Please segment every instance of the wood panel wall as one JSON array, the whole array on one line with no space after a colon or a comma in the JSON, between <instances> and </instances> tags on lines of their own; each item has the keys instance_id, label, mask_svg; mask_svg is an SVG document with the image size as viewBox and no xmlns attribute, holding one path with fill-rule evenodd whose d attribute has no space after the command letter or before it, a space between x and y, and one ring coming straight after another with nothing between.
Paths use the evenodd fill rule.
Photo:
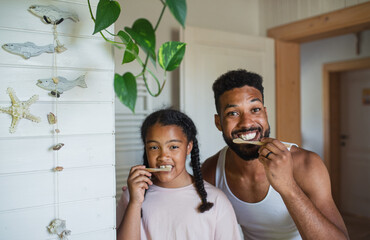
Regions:
<instances>
[{"instance_id":1,"label":"wood panel wall","mask_svg":"<svg viewBox=\"0 0 370 240\"><path fill-rule=\"evenodd\" d=\"M8 87L12 87L20 100L25 101L35 94L39 95L39 100L30 107L30 112L42 119L38 124L22 118L15 133L9 133L9 128L12 118L8 115L0 112L0 239L57 239L56 235L49 234L46 228L55 217L66 220L67 228L73 232L69 239L115 239L115 162L114 99L113 82L114 66L112 49L99 35L91 36L94 26L85 0L70 1L42 0L32 2L25 0L10 1L0 0L0 44L32 42L39 46L53 43L52 26L44 23L26 9L31 5L52 5L64 10L77 12L80 21L75 23L68 19L57 26L60 41L68 50L57 55L57 73L71 81L84 74L88 88L76 87L62 94L56 108L56 99L48 94L49 92L36 86L37 80L51 77L53 73L53 54L45 53L27 60L0 49L0 107L8 107L12 104L6 91ZM53 130L53 126L48 123L47 116L49 112L57 113L60 132L58 141L66 145L57 153L50 149L57 143ZM58 158L58 164L65 169L57 173L53 171ZM92 1L95 11L98 0Z\"/></svg>"}]
</instances>

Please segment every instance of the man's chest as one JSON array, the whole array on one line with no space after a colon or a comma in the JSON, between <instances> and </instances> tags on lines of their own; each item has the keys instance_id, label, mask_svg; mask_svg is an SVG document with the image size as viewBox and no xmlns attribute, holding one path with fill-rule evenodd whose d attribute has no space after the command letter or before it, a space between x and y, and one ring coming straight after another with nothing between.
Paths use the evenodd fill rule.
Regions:
<instances>
[{"instance_id":1,"label":"man's chest","mask_svg":"<svg viewBox=\"0 0 370 240\"><path fill-rule=\"evenodd\" d=\"M245 202L252 203L254 203L262 201L266 196L269 190L270 185L267 179L266 178L262 178L257 181L254 181L250 179L246 178L235 177L229 176L229 178L227 173L226 175L227 183L232 193L239 199Z\"/></svg>"}]
</instances>

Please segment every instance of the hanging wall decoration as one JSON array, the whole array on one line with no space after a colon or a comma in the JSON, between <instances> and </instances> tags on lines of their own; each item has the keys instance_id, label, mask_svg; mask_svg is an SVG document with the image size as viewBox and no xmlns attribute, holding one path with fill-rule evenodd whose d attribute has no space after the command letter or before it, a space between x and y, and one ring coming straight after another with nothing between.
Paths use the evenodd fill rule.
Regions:
<instances>
[{"instance_id":1,"label":"hanging wall decoration","mask_svg":"<svg viewBox=\"0 0 370 240\"><path fill-rule=\"evenodd\" d=\"M59 174L65 169L59 165L59 152L65 144L60 142L59 139L60 130L58 124L58 99L62 93L75 87L78 86L85 88L87 87L85 80L85 74L72 81L68 81L65 77L58 76L57 71L57 53L60 53L68 49L61 44L58 38L57 25L61 23L66 19L70 19L75 22L79 21L77 14L70 12L61 10L55 6L31 5L28 9L31 13L40 18L43 23L51 24L53 28L53 37L54 35L53 44L54 48L52 66L52 77L44 79L39 79L36 85L46 90L51 91L51 95L55 97L54 105L55 113L50 112L47 116L49 124L53 126L54 145L49 149L54 151L54 166L53 170L55 173L55 200L56 198L55 207L55 219L51 221L51 222L47 228L51 234L56 234L61 240L67 240L67 236L71 234L71 231L66 228L66 221L59 218Z\"/></svg>"},{"instance_id":2,"label":"hanging wall decoration","mask_svg":"<svg viewBox=\"0 0 370 240\"><path fill-rule=\"evenodd\" d=\"M31 57L39 56L43 53L54 53L55 49L53 44L51 44L44 46L38 46L35 44L31 42L27 42L23 43L9 43L2 45L2 48L7 51L13 54L19 55L26 59L28 59Z\"/></svg>"},{"instance_id":3,"label":"hanging wall decoration","mask_svg":"<svg viewBox=\"0 0 370 240\"><path fill-rule=\"evenodd\" d=\"M60 97L60 94L77 86L84 88L88 88L87 87L85 80L85 75L81 75L81 76L74 80L70 81L63 77L59 76L52 78L43 79L39 79L36 85L41 88L51 91L52 96Z\"/></svg>"},{"instance_id":4,"label":"hanging wall decoration","mask_svg":"<svg viewBox=\"0 0 370 240\"><path fill-rule=\"evenodd\" d=\"M0 107L0 112L6 113L12 116L12 120L11 124L10 129L9 128L10 133L14 133L20 120L24 118L30 120L34 122L40 122L41 120L40 118L35 116L30 113L29 109L30 105L37 101L39 97L38 95L35 95L31 97L28 101L20 101L12 88L8 88L7 91L11 100L12 104L12 106L5 108Z\"/></svg>"},{"instance_id":5,"label":"hanging wall decoration","mask_svg":"<svg viewBox=\"0 0 370 240\"><path fill-rule=\"evenodd\" d=\"M79 21L77 14L70 12L61 10L58 8L54 6L50 5L47 6L43 5L31 5L28 10L32 13L40 18L44 23L56 25L60 24L63 20L67 19L71 19L72 21L77 22Z\"/></svg>"},{"instance_id":6,"label":"hanging wall decoration","mask_svg":"<svg viewBox=\"0 0 370 240\"><path fill-rule=\"evenodd\" d=\"M28 10L36 16L40 18L44 23L48 24L52 24L54 28L54 36L56 44L55 50L59 53L60 53L66 50L66 49L63 44L60 43L56 29L56 26L62 22L66 19L69 19L75 22L79 21L77 14L70 12L61 10L58 8L54 6L50 5L46 6L44 5L31 5Z\"/></svg>"},{"instance_id":7,"label":"hanging wall decoration","mask_svg":"<svg viewBox=\"0 0 370 240\"><path fill-rule=\"evenodd\" d=\"M67 240L68 239L67 236L71 234L71 231L67 229L66 228L66 221L64 220L56 219L52 221L47 228L48 228L48 231L52 234L57 234L59 238L63 240Z\"/></svg>"}]
</instances>

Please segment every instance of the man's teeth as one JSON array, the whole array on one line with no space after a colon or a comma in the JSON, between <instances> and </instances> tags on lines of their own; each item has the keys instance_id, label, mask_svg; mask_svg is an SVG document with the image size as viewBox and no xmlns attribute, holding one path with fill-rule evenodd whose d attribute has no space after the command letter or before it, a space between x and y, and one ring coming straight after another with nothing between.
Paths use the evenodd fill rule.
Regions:
<instances>
[{"instance_id":1,"label":"man's teeth","mask_svg":"<svg viewBox=\"0 0 370 240\"><path fill-rule=\"evenodd\" d=\"M255 138L256 134L256 132L254 132L252 133L240 135L240 138L247 141L247 140L251 140L251 139Z\"/></svg>"}]
</instances>

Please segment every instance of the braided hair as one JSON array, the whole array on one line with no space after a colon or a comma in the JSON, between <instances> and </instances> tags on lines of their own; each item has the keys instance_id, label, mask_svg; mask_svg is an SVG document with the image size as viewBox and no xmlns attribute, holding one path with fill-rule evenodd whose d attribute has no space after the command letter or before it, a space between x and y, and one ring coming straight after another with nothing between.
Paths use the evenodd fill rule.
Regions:
<instances>
[{"instance_id":1,"label":"braided hair","mask_svg":"<svg viewBox=\"0 0 370 240\"><path fill-rule=\"evenodd\" d=\"M174 125L180 127L187 138L188 142L193 142L193 147L191 153L191 162L190 166L192 167L195 181L195 186L198 193L201 199L201 203L198 209L201 213L209 210L213 205L213 203L207 201L207 193L204 187L203 179L200 168L200 163L198 143L196 136L197 132L196 128L192 120L185 114L179 111L172 109L162 109L151 114L145 119L141 127L141 137L144 144L144 151L143 158L145 167L149 167L149 165L145 149L145 142L146 136L148 129L157 123L161 124L163 126Z\"/></svg>"}]
</instances>

